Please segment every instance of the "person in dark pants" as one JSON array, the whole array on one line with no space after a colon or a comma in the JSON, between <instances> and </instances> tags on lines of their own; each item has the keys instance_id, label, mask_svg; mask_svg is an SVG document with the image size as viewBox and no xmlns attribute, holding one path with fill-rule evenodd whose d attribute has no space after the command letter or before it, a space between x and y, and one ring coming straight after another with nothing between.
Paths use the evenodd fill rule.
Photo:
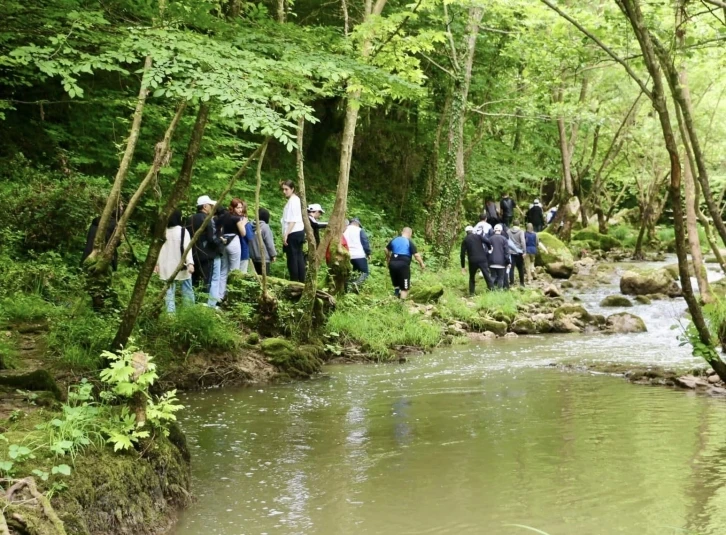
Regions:
<instances>
[{"instance_id":1,"label":"person in dark pants","mask_svg":"<svg viewBox=\"0 0 726 535\"><path fill-rule=\"evenodd\" d=\"M527 212L526 217L526 222L533 225L534 232L538 232L542 231L545 225L545 218L543 210L540 204L539 199L535 199L532 205Z\"/></svg>"},{"instance_id":2,"label":"person in dark pants","mask_svg":"<svg viewBox=\"0 0 726 535\"><path fill-rule=\"evenodd\" d=\"M512 263L512 267L509 273L509 285L513 287L515 279L515 267L519 275L520 286L524 287L525 284L524 255L526 251L526 245L525 234L519 226L518 221L514 221L512 226L509 230L509 240L508 244Z\"/></svg>"},{"instance_id":3,"label":"person in dark pants","mask_svg":"<svg viewBox=\"0 0 726 535\"><path fill-rule=\"evenodd\" d=\"M500 208L501 222L505 223L507 226L511 226L511 223L514 216L514 211L516 207L516 202L511 197L508 193L504 193L502 198L500 202Z\"/></svg>"},{"instance_id":4,"label":"person in dark pants","mask_svg":"<svg viewBox=\"0 0 726 535\"><path fill-rule=\"evenodd\" d=\"M487 220L490 225L494 225L499 223L499 215L497 210L496 203L492 199L488 199L485 204L485 212L487 216Z\"/></svg>"},{"instance_id":5,"label":"person in dark pants","mask_svg":"<svg viewBox=\"0 0 726 535\"><path fill-rule=\"evenodd\" d=\"M210 293L210 284L214 261L217 255L217 246L215 242L215 227L211 220L192 249L192 253L195 267L194 273L192 275L192 282L193 286L208 294ZM211 200L208 195L203 195L197 199L197 212L187 220L186 228L189 233L190 237L194 236L197 230L201 228L207 216L214 208L216 201Z\"/></svg>"},{"instance_id":6,"label":"person in dark pants","mask_svg":"<svg viewBox=\"0 0 726 535\"><path fill-rule=\"evenodd\" d=\"M287 258L287 265L291 281L305 282L306 269L305 258L303 251L303 247L305 240L303 217L301 200L295 193L294 183L290 180L286 180L281 183L281 188L285 197L287 198L287 202L283 212L282 224L283 230L283 242Z\"/></svg>"},{"instance_id":7,"label":"person in dark pants","mask_svg":"<svg viewBox=\"0 0 726 535\"><path fill-rule=\"evenodd\" d=\"M479 234L475 232L473 227L467 226L465 230L467 234L462 242L460 255L462 274L466 273L465 263L467 255L469 262L469 296L475 295L476 276L478 271L481 271L489 290L494 289L489 271L488 256L489 248L491 244L488 236L484 234Z\"/></svg>"},{"instance_id":8,"label":"person in dark pants","mask_svg":"<svg viewBox=\"0 0 726 535\"><path fill-rule=\"evenodd\" d=\"M362 226L359 218L352 218L343 235L348 245L350 255L350 259L353 271L357 271L359 275L357 279L349 283L350 289L357 293L360 285L362 285L369 276L369 271L368 260L370 259L371 251L368 237Z\"/></svg>"},{"instance_id":9,"label":"person in dark pants","mask_svg":"<svg viewBox=\"0 0 726 535\"><path fill-rule=\"evenodd\" d=\"M421 269L425 268L422 258L411 238L413 232L411 228L407 227L402 230L401 235L395 238L388 243L386 247L386 260L394 290L394 295L402 300L406 300L410 287L410 266L412 258L415 258Z\"/></svg>"},{"instance_id":10,"label":"person in dark pants","mask_svg":"<svg viewBox=\"0 0 726 535\"><path fill-rule=\"evenodd\" d=\"M311 227L312 227L316 246L320 244L320 230L327 228L328 222L320 221L320 218L325 212L320 204L315 203L308 206L307 211Z\"/></svg>"},{"instance_id":11,"label":"person in dark pants","mask_svg":"<svg viewBox=\"0 0 726 535\"><path fill-rule=\"evenodd\" d=\"M507 285L507 268L511 268L511 262L508 244L508 239L502 235L502 226L498 224L494 228L494 234L490 237L491 251L489 258L489 265L492 276L494 286L499 289L504 289Z\"/></svg>"}]
</instances>

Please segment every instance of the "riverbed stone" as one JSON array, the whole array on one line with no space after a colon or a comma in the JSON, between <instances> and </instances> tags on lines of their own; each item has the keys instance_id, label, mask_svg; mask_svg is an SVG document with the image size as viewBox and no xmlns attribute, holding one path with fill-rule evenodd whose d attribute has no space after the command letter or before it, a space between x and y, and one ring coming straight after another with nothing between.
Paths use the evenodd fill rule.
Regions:
<instances>
[{"instance_id":1,"label":"riverbed stone","mask_svg":"<svg viewBox=\"0 0 726 535\"><path fill-rule=\"evenodd\" d=\"M590 323L593 319L590 313L583 307L579 305L569 304L571 305L563 305L557 308L554 312L554 320L560 319L566 316L571 316L585 323Z\"/></svg>"},{"instance_id":2,"label":"riverbed stone","mask_svg":"<svg viewBox=\"0 0 726 535\"><path fill-rule=\"evenodd\" d=\"M618 313L608 316L606 323L607 331L613 333L638 333L647 331L646 325L642 319L636 315L625 312Z\"/></svg>"},{"instance_id":3,"label":"riverbed stone","mask_svg":"<svg viewBox=\"0 0 726 535\"><path fill-rule=\"evenodd\" d=\"M422 304L437 303L444 293L444 286L439 284L428 286L413 286L410 291L409 294L410 299L416 303Z\"/></svg>"},{"instance_id":4,"label":"riverbed stone","mask_svg":"<svg viewBox=\"0 0 726 535\"><path fill-rule=\"evenodd\" d=\"M622 295L608 295L600 302L600 306L605 307L632 307L633 303L626 297Z\"/></svg>"},{"instance_id":5,"label":"riverbed stone","mask_svg":"<svg viewBox=\"0 0 726 535\"><path fill-rule=\"evenodd\" d=\"M509 339L514 338L518 338L518 334L514 332L509 332L505 334L504 338L508 338Z\"/></svg>"},{"instance_id":6,"label":"riverbed stone","mask_svg":"<svg viewBox=\"0 0 726 535\"><path fill-rule=\"evenodd\" d=\"M544 292L543 292L545 296L554 298L559 297L562 295L559 289L553 284L549 284L544 290Z\"/></svg>"},{"instance_id":7,"label":"riverbed stone","mask_svg":"<svg viewBox=\"0 0 726 535\"><path fill-rule=\"evenodd\" d=\"M677 377L674 381L676 385L683 388L692 389L710 387L708 381L700 377L696 377L692 375L684 375L686 376Z\"/></svg>"},{"instance_id":8,"label":"riverbed stone","mask_svg":"<svg viewBox=\"0 0 726 535\"><path fill-rule=\"evenodd\" d=\"M522 334L533 334L537 333L537 326L535 322L529 318L525 317L519 317L514 320L511 325L510 328L513 333Z\"/></svg>"},{"instance_id":9,"label":"riverbed stone","mask_svg":"<svg viewBox=\"0 0 726 535\"><path fill-rule=\"evenodd\" d=\"M321 351L320 347L312 345L305 345L297 347L288 340L280 338L267 338L260 343L261 350L266 357L267 361L279 368L293 378L306 378L311 376L320 371L322 366Z\"/></svg>"},{"instance_id":10,"label":"riverbed stone","mask_svg":"<svg viewBox=\"0 0 726 535\"><path fill-rule=\"evenodd\" d=\"M620 280L620 287L621 293L628 295L646 295L660 293L673 297L681 295L681 290L670 274L666 269L656 269L640 273L629 271L624 272Z\"/></svg>"},{"instance_id":11,"label":"riverbed stone","mask_svg":"<svg viewBox=\"0 0 726 535\"><path fill-rule=\"evenodd\" d=\"M637 295L639 296L635 296L635 301L641 304L648 305L652 304L651 298L645 295Z\"/></svg>"},{"instance_id":12,"label":"riverbed stone","mask_svg":"<svg viewBox=\"0 0 726 535\"><path fill-rule=\"evenodd\" d=\"M570 317L565 317L556 319L552 325L552 331L558 333L579 333L584 329L585 325L577 319Z\"/></svg>"},{"instance_id":13,"label":"riverbed stone","mask_svg":"<svg viewBox=\"0 0 726 535\"><path fill-rule=\"evenodd\" d=\"M506 334L508 326L506 322L498 321L494 319L486 318L479 318L478 323L482 331L489 331L494 333L498 336L503 336Z\"/></svg>"},{"instance_id":14,"label":"riverbed stone","mask_svg":"<svg viewBox=\"0 0 726 535\"><path fill-rule=\"evenodd\" d=\"M496 334L490 331L486 331L482 332L469 332L467 335L470 340L477 342L482 342L494 340L496 338Z\"/></svg>"},{"instance_id":15,"label":"riverbed stone","mask_svg":"<svg viewBox=\"0 0 726 535\"><path fill-rule=\"evenodd\" d=\"M548 274L557 278L569 278L573 271L574 267L574 259L571 252L565 244L555 236L546 232L542 232L538 234L541 244L546 248L547 253L540 249L537 254L535 259L537 266L543 266Z\"/></svg>"}]
</instances>

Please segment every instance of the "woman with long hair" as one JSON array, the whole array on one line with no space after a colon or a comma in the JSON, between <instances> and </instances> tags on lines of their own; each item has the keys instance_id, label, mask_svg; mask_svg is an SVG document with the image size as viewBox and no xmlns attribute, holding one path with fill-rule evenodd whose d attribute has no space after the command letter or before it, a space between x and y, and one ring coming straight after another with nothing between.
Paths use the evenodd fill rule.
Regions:
<instances>
[{"instance_id":1,"label":"woman with long hair","mask_svg":"<svg viewBox=\"0 0 726 535\"><path fill-rule=\"evenodd\" d=\"M169 279L177 268L183 253L191 239L189 233L182 225L182 215L180 210L175 210L170 217L167 225L166 240L162 246L154 271L165 281ZM195 300L192 282L192 274L194 270L194 263L191 249L186 256L184 265L168 288L165 299L167 312L174 313L176 309L175 302L176 281L181 282L182 301L186 304L193 304Z\"/></svg>"},{"instance_id":2,"label":"woman with long hair","mask_svg":"<svg viewBox=\"0 0 726 535\"><path fill-rule=\"evenodd\" d=\"M287 257L287 265L291 281L305 282L306 268L305 259L303 251L303 247L305 240L302 206L300 198L295 193L295 188L294 184L291 180L281 181L281 188L283 193L287 200L283 213L282 221L284 250Z\"/></svg>"},{"instance_id":3,"label":"woman with long hair","mask_svg":"<svg viewBox=\"0 0 726 535\"><path fill-rule=\"evenodd\" d=\"M228 276L231 271L240 270L246 273L249 262L249 240L252 234L252 227L247 217L247 204L239 198L233 198L228 209L220 218L221 232L227 243L222 257L219 286L219 297L223 299L225 295Z\"/></svg>"}]
</instances>

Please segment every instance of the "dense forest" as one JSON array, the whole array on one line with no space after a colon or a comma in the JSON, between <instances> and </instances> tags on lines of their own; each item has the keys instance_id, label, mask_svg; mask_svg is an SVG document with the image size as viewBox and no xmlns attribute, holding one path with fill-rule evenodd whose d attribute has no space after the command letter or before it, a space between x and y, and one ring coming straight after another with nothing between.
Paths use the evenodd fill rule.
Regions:
<instances>
[{"instance_id":1,"label":"dense forest","mask_svg":"<svg viewBox=\"0 0 726 535\"><path fill-rule=\"evenodd\" d=\"M715 350L718 337L726 338L720 319L721 288L711 288L702 266L711 254L724 271L726 184L726 69L726 2L714 0L580 2L548 0L262 0L6 0L0 4L0 227L0 320L10 333L17 325L35 325L42 333L42 354L67 382L107 366L133 367L132 345L157 357L161 375L195 353L234 353L269 336L289 352L297 346L314 348L296 355L288 375L306 377L351 340L363 345L362 352L389 359L399 345L434 346L440 337L439 329L419 324L384 300L391 290L385 274L384 245L408 225L431 273L417 274L420 284L466 285L451 275L465 226L476 222L486 203L512 195L520 222L535 198L557 213L546 231L574 253L616 249L639 261L663 249L677 253L681 286L692 320L683 337L726 380L726 367ZM238 301L220 313L198 307L171 315L162 312L168 282L154 276L170 216L179 208L185 217L196 212L195 200L205 194L226 207L233 197L246 201L258 226L257 207L267 207L276 244L282 251L282 180L293 180L303 204L320 203L329 224L317 246L306 218L308 275L304 287L290 286L283 260L273 261L271 274L237 280L230 290ZM361 296L344 295L347 260L337 241L350 217L359 217L373 245L371 280ZM16 341L10 334L0 341L3 369L23 368ZM140 448L148 436L134 435L127 423L114 439L121 449ZM173 419L173 396L160 399L155 421L163 427ZM123 391L138 411L138 393L155 381ZM137 384L107 373L106 385ZM82 262L90 223L98 229ZM448 315L470 314L452 302Z\"/></svg>"}]
</instances>

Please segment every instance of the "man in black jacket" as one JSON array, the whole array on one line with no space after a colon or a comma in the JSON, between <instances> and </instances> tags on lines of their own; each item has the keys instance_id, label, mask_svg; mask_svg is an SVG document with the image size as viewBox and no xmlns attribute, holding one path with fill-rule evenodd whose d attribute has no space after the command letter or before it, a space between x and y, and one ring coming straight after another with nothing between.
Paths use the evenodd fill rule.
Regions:
<instances>
[{"instance_id":1,"label":"man in black jacket","mask_svg":"<svg viewBox=\"0 0 726 535\"><path fill-rule=\"evenodd\" d=\"M514 211L516 207L516 202L511 197L508 193L504 193L502 198L500 202L500 206L501 222L507 224L505 225L510 226L514 216Z\"/></svg>"},{"instance_id":2,"label":"man in black jacket","mask_svg":"<svg viewBox=\"0 0 726 535\"><path fill-rule=\"evenodd\" d=\"M526 217L526 222L532 224L535 232L539 232L543 230L545 223L545 219L543 210L540 204L539 199L535 199L532 205L527 212Z\"/></svg>"},{"instance_id":3,"label":"man in black jacket","mask_svg":"<svg viewBox=\"0 0 726 535\"><path fill-rule=\"evenodd\" d=\"M209 293L214 260L218 253L218 248L215 242L215 233L214 220L212 219L206 227L194 246L192 252L195 269L192 275L192 280L195 287L201 288L205 293ZM210 199L209 195L203 195L197 199L197 212L188 219L186 227L191 238L196 232L202 225L207 216L214 208L216 202Z\"/></svg>"},{"instance_id":4,"label":"man in black jacket","mask_svg":"<svg viewBox=\"0 0 726 535\"><path fill-rule=\"evenodd\" d=\"M491 251L489 258L489 264L493 280L494 286L500 289L507 287L507 269L511 267L510 251L508 245L508 239L502 235L502 225L498 224L493 228L494 234L490 237Z\"/></svg>"},{"instance_id":5,"label":"man in black jacket","mask_svg":"<svg viewBox=\"0 0 726 535\"><path fill-rule=\"evenodd\" d=\"M469 296L475 295L475 287L477 271L481 270L489 291L493 288L492 280L489 272L488 255L490 244L489 237L483 234L477 234L471 226L467 226L465 230L467 234L462 242L460 255L462 274L466 274L465 262L467 255L469 262Z\"/></svg>"}]
</instances>

